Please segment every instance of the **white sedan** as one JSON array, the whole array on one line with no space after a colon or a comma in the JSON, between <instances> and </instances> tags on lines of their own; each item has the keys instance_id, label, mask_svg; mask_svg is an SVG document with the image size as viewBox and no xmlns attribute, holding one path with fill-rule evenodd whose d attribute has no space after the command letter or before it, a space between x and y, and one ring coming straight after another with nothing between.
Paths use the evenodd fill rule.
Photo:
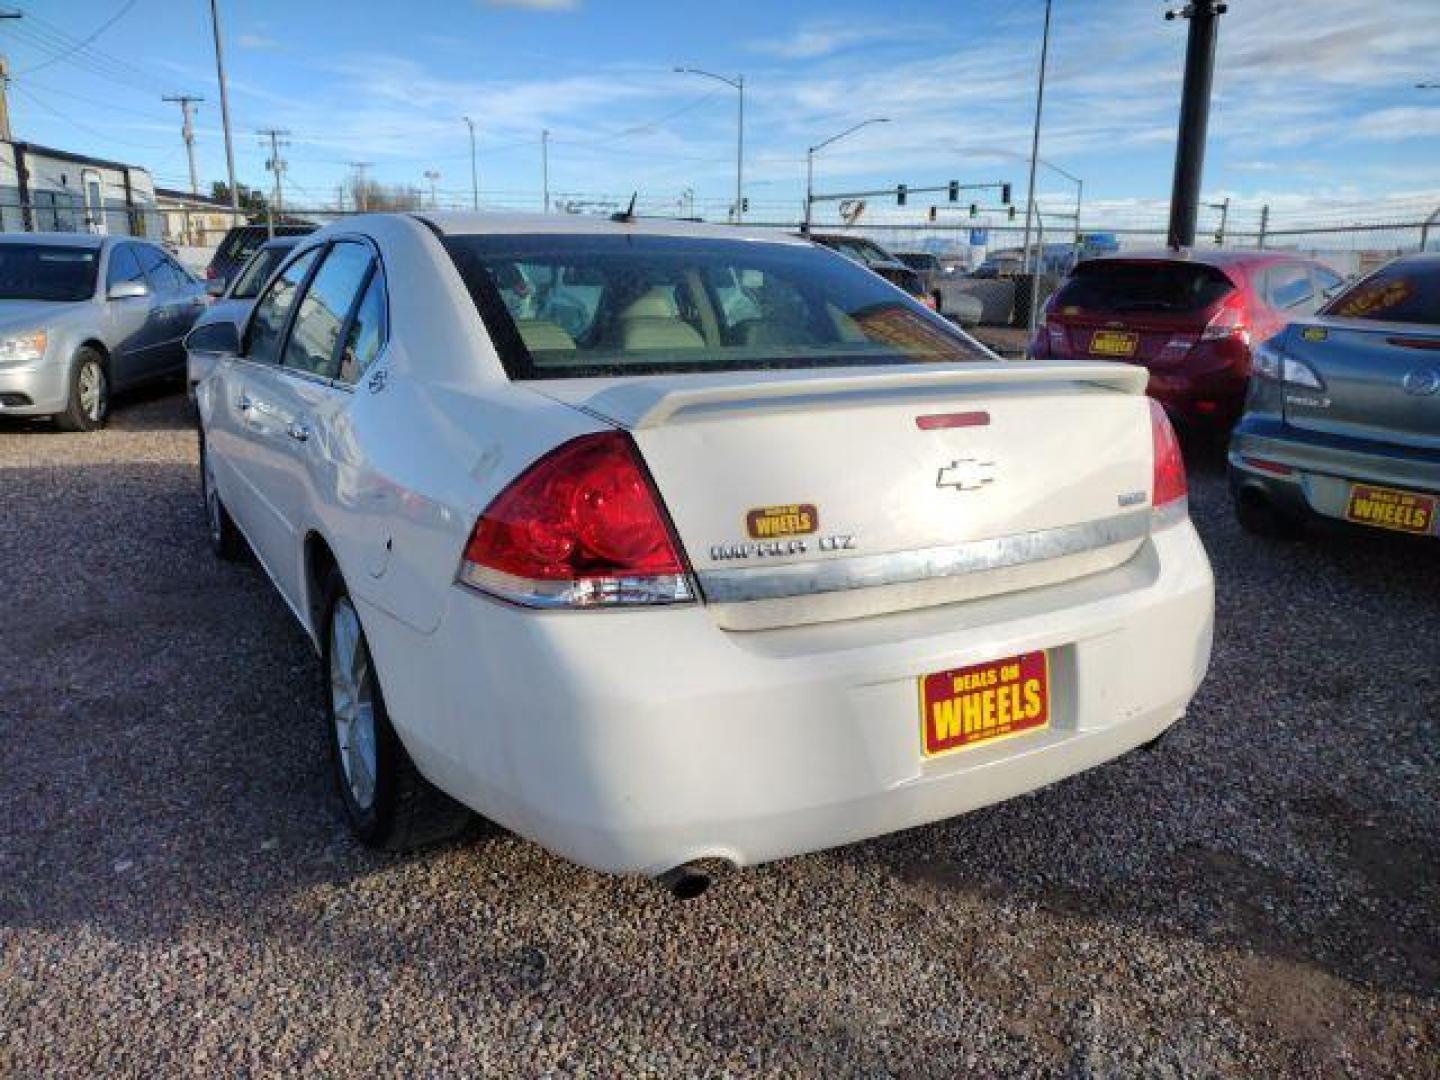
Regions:
<instances>
[{"instance_id":1,"label":"white sedan","mask_svg":"<svg viewBox=\"0 0 1440 1080\"><path fill-rule=\"evenodd\" d=\"M395 848L452 835L473 810L573 860L598 870L668 875L678 891L699 891L695 863L753 864L939 820L1037 788L1157 739L1184 712L1209 663L1213 608L1212 571L1187 514L1185 473L1169 423L1144 395L1145 372L1117 363L1006 364L880 278L805 240L730 228L627 219L396 214L354 217L304 239L239 329L226 322L194 331L188 346L223 354L198 391L210 540L223 557L249 545L323 656L336 779L353 829L366 842Z\"/></svg>"}]
</instances>

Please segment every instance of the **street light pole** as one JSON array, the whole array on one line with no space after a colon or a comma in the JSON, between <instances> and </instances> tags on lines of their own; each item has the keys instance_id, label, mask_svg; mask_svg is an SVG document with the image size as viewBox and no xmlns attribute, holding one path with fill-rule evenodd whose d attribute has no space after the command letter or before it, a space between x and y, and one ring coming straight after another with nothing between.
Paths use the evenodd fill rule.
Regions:
<instances>
[{"instance_id":1,"label":"street light pole","mask_svg":"<svg viewBox=\"0 0 1440 1080\"><path fill-rule=\"evenodd\" d=\"M467 125L469 132L471 169L472 175L472 208L478 211L478 170L476 154L476 147L474 121L468 116L461 117Z\"/></svg>"},{"instance_id":2,"label":"street light pole","mask_svg":"<svg viewBox=\"0 0 1440 1080\"><path fill-rule=\"evenodd\" d=\"M676 73L693 74L713 79L726 84L738 91L738 116L735 205L734 218L737 223L743 220L744 207L743 188L744 128L744 75L742 74L733 79L704 70L678 66L673 69Z\"/></svg>"},{"instance_id":3,"label":"street light pole","mask_svg":"<svg viewBox=\"0 0 1440 1080\"><path fill-rule=\"evenodd\" d=\"M1028 183L1028 190L1022 252L1023 266L1026 272L1031 272L1030 237L1034 207L1035 185L1047 60L1052 0L1046 0L1042 37L1042 46L1038 77L1036 102Z\"/></svg>"},{"instance_id":4,"label":"street light pole","mask_svg":"<svg viewBox=\"0 0 1440 1080\"><path fill-rule=\"evenodd\" d=\"M1194 246L1198 212L1216 47L1218 17L1227 10L1227 4L1214 0L1193 0L1182 9L1166 12L1165 19L1188 18L1189 24L1169 223L1168 246L1174 249Z\"/></svg>"},{"instance_id":5,"label":"street light pole","mask_svg":"<svg viewBox=\"0 0 1440 1080\"><path fill-rule=\"evenodd\" d=\"M876 117L867 119L807 149L806 202L802 232L809 234L811 227L814 196L813 187L813 169L814 155L820 150L871 124L884 123L889 122L889 118Z\"/></svg>"}]
</instances>

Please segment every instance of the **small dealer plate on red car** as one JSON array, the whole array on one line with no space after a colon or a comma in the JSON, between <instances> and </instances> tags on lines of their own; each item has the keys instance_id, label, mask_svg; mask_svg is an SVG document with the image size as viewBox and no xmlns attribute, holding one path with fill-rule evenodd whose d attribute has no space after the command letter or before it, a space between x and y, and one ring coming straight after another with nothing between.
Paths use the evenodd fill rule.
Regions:
<instances>
[{"instance_id":1,"label":"small dealer plate on red car","mask_svg":"<svg viewBox=\"0 0 1440 1080\"><path fill-rule=\"evenodd\" d=\"M927 675L919 679L923 751L926 757L942 754L1012 735L1047 728L1050 718L1048 653L1038 651Z\"/></svg>"}]
</instances>

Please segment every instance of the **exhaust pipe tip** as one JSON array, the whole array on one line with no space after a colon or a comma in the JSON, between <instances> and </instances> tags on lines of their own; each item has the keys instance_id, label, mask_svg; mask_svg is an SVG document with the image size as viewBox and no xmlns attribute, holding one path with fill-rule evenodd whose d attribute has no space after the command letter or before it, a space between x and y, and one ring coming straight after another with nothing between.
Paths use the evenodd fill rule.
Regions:
<instances>
[{"instance_id":1,"label":"exhaust pipe tip","mask_svg":"<svg viewBox=\"0 0 1440 1080\"><path fill-rule=\"evenodd\" d=\"M708 891L713 881L720 871L731 865L723 860L710 859L688 862L675 867L657 877L656 881L678 901L687 901L697 899Z\"/></svg>"}]
</instances>

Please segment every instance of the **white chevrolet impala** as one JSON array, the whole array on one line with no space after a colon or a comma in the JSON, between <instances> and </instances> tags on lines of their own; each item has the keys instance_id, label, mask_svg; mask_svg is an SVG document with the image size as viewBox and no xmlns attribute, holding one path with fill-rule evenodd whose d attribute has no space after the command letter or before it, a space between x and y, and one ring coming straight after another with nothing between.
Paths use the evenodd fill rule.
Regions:
<instances>
[{"instance_id":1,"label":"white chevrolet impala","mask_svg":"<svg viewBox=\"0 0 1440 1080\"><path fill-rule=\"evenodd\" d=\"M1209 664L1213 606L1212 571L1187 514L1185 473L1170 425L1144 395L1145 371L1118 363L1006 363L869 271L801 239L729 228L629 219L396 214L355 217L304 239L239 329L225 322L195 331L188 346L223 356L199 388L204 489L212 544L230 558L247 542L323 656L335 777L352 827L369 844L400 847L452 834L473 810L585 866L698 880L685 869L704 860L746 865L932 822L1035 789L1157 739L1183 712Z\"/></svg>"}]
</instances>

